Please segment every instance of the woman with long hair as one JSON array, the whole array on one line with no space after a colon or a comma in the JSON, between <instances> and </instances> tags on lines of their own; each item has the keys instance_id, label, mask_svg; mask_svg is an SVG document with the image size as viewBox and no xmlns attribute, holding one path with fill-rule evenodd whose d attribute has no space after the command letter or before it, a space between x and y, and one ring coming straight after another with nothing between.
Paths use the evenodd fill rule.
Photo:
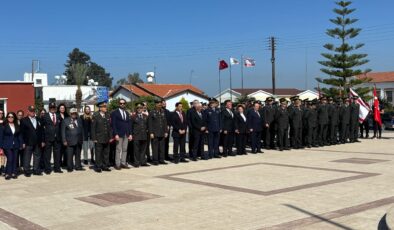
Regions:
<instances>
[{"instance_id":1,"label":"woman with long hair","mask_svg":"<svg viewBox=\"0 0 394 230\"><path fill-rule=\"evenodd\" d=\"M92 115L91 110L89 106L85 106L84 109L84 114L80 116L81 120L82 120L83 130L83 138L84 136L83 143L83 147L82 145L83 151L83 162L86 166L88 163L88 150L90 150L91 158L91 163L93 166L94 162L94 144L92 140L91 139L91 131Z\"/></svg>"},{"instance_id":2,"label":"woman with long hair","mask_svg":"<svg viewBox=\"0 0 394 230\"><path fill-rule=\"evenodd\" d=\"M6 117L4 124L0 129L0 148L2 148L7 158L7 161L5 171L5 179L10 180L11 178L16 179L17 177L17 170L16 166L17 160L17 152L23 148L23 140L18 123L16 119L16 114L12 112L9 112Z\"/></svg>"}]
</instances>

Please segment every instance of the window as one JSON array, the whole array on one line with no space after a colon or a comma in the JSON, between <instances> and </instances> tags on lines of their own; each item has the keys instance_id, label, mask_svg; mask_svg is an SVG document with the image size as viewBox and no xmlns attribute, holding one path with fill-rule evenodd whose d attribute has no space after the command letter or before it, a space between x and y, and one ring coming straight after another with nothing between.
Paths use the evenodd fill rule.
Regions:
<instances>
[{"instance_id":1,"label":"window","mask_svg":"<svg viewBox=\"0 0 394 230\"><path fill-rule=\"evenodd\" d=\"M392 104L393 104L393 91L391 90L387 90L389 91L385 91L387 101Z\"/></svg>"},{"instance_id":2,"label":"window","mask_svg":"<svg viewBox=\"0 0 394 230\"><path fill-rule=\"evenodd\" d=\"M36 85L42 85L42 79L36 79Z\"/></svg>"}]
</instances>

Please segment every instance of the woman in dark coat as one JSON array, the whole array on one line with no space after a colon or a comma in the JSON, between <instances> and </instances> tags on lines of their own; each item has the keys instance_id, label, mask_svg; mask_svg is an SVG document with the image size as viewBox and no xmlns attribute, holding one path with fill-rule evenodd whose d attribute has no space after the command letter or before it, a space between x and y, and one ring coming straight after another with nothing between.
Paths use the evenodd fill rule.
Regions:
<instances>
[{"instance_id":1,"label":"woman in dark coat","mask_svg":"<svg viewBox=\"0 0 394 230\"><path fill-rule=\"evenodd\" d=\"M17 177L17 171L16 167L17 159L17 152L23 148L23 139L20 130L20 128L16 120L16 114L12 112L9 112L6 117L6 121L5 121L3 126L0 127L0 147L4 152L7 158L5 173L5 179L10 180L11 178L16 179Z\"/></svg>"}]
</instances>

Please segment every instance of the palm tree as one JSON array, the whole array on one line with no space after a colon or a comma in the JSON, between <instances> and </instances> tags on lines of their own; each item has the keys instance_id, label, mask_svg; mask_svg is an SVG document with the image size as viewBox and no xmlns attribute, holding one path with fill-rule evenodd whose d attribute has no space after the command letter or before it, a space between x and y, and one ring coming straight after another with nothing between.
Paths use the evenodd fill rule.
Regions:
<instances>
[{"instance_id":1,"label":"palm tree","mask_svg":"<svg viewBox=\"0 0 394 230\"><path fill-rule=\"evenodd\" d=\"M75 64L71 66L71 71L75 80L77 86L76 95L75 93L76 99L76 108L80 111L82 100L82 95L81 86L85 80L88 69L88 66L84 64L78 63Z\"/></svg>"}]
</instances>

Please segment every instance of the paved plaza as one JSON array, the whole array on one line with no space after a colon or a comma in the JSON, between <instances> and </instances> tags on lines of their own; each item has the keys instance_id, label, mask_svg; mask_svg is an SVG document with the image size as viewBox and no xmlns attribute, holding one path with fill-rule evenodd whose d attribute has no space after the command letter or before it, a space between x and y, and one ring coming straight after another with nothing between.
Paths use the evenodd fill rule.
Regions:
<instances>
[{"instance_id":1,"label":"paved plaza","mask_svg":"<svg viewBox=\"0 0 394 230\"><path fill-rule=\"evenodd\" d=\"M394 133L385 133L386 138L379 140L363 140L359 143L301 150L280 151L267 151L263 154L241 156L182 164L124 170L98 174L91 171L56 174L48 176L26 178L22 175L16 180L7 181L0 179L0 229L62 229L67 230L90 229L268 229L377 229L382 218L394 204Z\"/></svg>"}]
</instances>

